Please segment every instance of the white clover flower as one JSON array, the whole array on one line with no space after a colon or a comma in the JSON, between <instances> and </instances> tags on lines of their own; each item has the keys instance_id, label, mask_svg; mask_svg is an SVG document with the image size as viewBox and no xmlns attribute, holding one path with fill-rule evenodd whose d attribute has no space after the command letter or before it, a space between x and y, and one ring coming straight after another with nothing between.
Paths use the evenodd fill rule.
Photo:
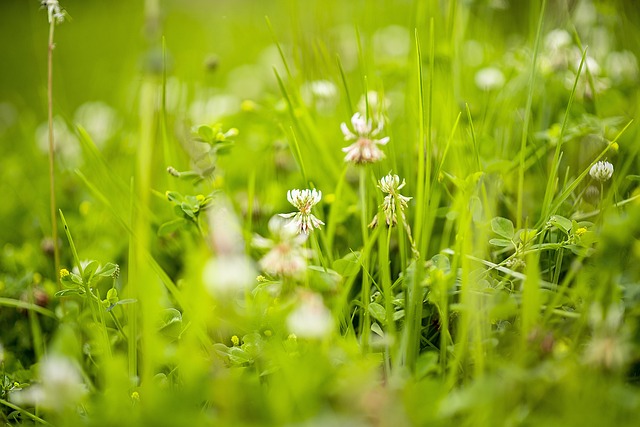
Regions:
<instances>
[{"instance_id":1,"label":"white clover flower","mask_svg":"<svg viewBox=\"0 0 640 427\"><path fill-rule=\"evenodd\" d=\"M23 390L16 391L11 394L11 400L18 404L33 404L49 410L57 411L61 411L66 408L73 408L87 392L86 386L84 384L79 369L74 362L63 356L54 355L46 358L41 361L38 371L39 375L40 383Z\"/></svg>"},{"instance_id":2,"label":"white clover flower","mask_svg":"<svg viewBox=\"0 0 640 427\"><path fill-rule=\"evenodd\" d=\"M593 334L585 349L584 358L585 363L592 366L609 370L616 370L624 367L630 359L631 349L629 342L629 332L625 327L623 320L624 314L622 307L613 305L609 307L606 316L603 312L602 307L595 305L590 309L590 322Z\"/></svg>"},{"instance_id":3,"label":"white clover flower","mask_svg":"<svg viewBox=\"0 0 640 427\"><path fill-rule=\"evenodd\" d=\"M399 176L390 173L381 179L380 180L378 186L384 194L386 192L382 205L380 206L385 215L386 223L389 226L393 226L397 224L397 212L399 211L404 219L404 209L407 207L408 201L413 198L401 195L398 191L406 185L404 178L401 183ZM373 227L377 225L377 215L369 226Z\"/></svg>"},{"instance_id":4,"label":"white clover flower","mask_svg":"<svg viewBox=\"0 0 640 427\"><path fill-rule=\"evenodd\" d=\"M482 90L489 91L501 88L505 82L505 78L502 72L498 68L492 67L488 67L480 70L475 74L475 83L478 88Z\"/></svg>"},{"instance_id":5,"label":"white clover flower","mask_svg":"<svg viewBox=\"0 0 640 427\"><path fill-rule=\"evenodd\" d=\"M53 117L53 125L55 137L55 148L56 157L65 168L69 169L73 169L80 166L82 161L82 154L81 145L75 134L67 125L66 121L60 116ZM48 122L43 122L36 128L35 137L38 148L44 153L48 153L49 149L49 142L48 138L49 132L49 126Z\"/></svg>"},{"instance_id":6,"label":"white clover flower","mask_svg":"<svg viewBox=\"0 0 640 427\"><path fill-rule=\"evenodd\" d=\"M301 338L316 339L322 338L331 333L333 326L333 318L331 312L324 304L321 296L312 292L302 294L301 303L287 318L287 325L290 332Z\"/></svg>"},{"instance_id":7,"label":"white clover flower","mask_svg":"<svg viewBox=\"0 0 640 427\"><path fill-rule=\"evenodd\" d=\"M336 85L330 81L326 80L316 80L304 84L301 90L303 92L317 98L327 99L331 99L337 97L338 91Z\"/></svg>"},{"instance_id":8,"label":"white clover flower","mask_svg":"<svg viewBox=\"0 0 640 427\"><path fill-rule=\"evenodd\" d=\"M619 52L610 52L606 59L605 68L607 73L615 83L630 82L635 82L637 79L639 74L638 63L637 59L633 53L629 51L623 51Z\"/></svg>"},{"instance_id":9,"label":"white clover flower","mask_svg":"<svg viewBox=\"0 0 640 427\"><path fill-rule=\"evenodd\" d=\"M572 42L572 38L570 34L566 30L560 29L554 29L547 34L545 38L545 48L551 51L556 51L563 48L570 46Z\"/></svg>"},{"instance_id":10,"label":"white clover flower","mask_svg":"<svg viewBox=\"0 0 640 427\"><path fill-rule=\"evenodd\" d=\"M600 65L594 58L590 56L586 56L583 67L583 73L587 74L585 68L589 70L590 73L594 76L600 75L601 69ZM576 71L579 69L580 63L582 60L581 56L575 59L574 66Z\"/></svg>"},{"instance_id":11,"label":"white clover flower","mask_svg":"<svg viewBox=\"0 0 640 427\"><path fill-rule=\"evenodd\" d=\"M235 292L244 290L256 284L257 272L253 262L245 253L245 243L243 238L240 224L230 202L226 198L217 197L208 212L208 218L210 233L210 242L216 256L208 260L204 267L202 274L203 281L209 292L215 296L227 296Z\"/></svg>"},{"instance_id":12,"label":"white clover flower","mask_svg":"<svg viewBox=\"0 0 640 427\"><path fill-rule=\"evenodd\" d=\"M389 137L385 137L380 139L373 138L378 135L383 129L383 122L379 120L377 128L373 129L373 123L371 119L366 120L360 113L355 113L352 117L351 121L354 132L349 129L345 123L341 123L341 129L344 135L346 141L356 140L349 146L342 149L343 152L347 153L344 160L350 162L357 164L373 163L378 161L385 157L384 153L378 148L378 145L385 145L389 142Z\"/></svg>"},{"instance_id":13,"label":"white clover flower","mask_svg":"<svg viewBox=\"0 0 640 427\"><path fill-rule=\"evenodd\" d=\"M279 216L273 216L269 222L269 227L273 240L267 239L260 236L255 236L253 242L253 246L262 249L269 249L268 253L258 262L263 271L274 276L298 277L306 271L307 265L307 259L312 256L312 251L304 247L304 244L307 239L307 234L298 234L294 229L286 226L286 221Z\"/></svg>"},{"instance_id":14,"label":"white clover flower","mask_svg":"<svg viewBox=\"0 0 640 427\"><path fill-rule=\"evenodd\" d=\"M244 290L254 285L257 274L254 264L250 258L243 254L233 254L212 258L206 263L202 273L203 281L208 291L215 296L222 296L231 294L235 292Z\"/></svg>"},{"instance_id":15,"label":"white clover flower","mask_svg":"<svg viewBox=\"0 0 640 427\"><path fill-rule=\"evenodd\" d=\"M306 105L313 106L320 111L326 113L333 112L339 98L339 93L337 87L333 82L326 80L316 80L305 83L301 87L301 95Z\"/></svg>"},{"instance_id":16,"label":"white clover flower","mask_svg":"<svg viewBox=\"0 0 640 427\"><path fill-rule=\"evenodd\" d=\"M245 253L245 241L242 232L242 227L238 218L234 211L230 201L223 197L218 196L207 211L207 216L209 225L211 245L215 252L219 256L231 256Z\"/></svg>"},{"instance_id":17,"label":"white clover flower","mask_svg":"<svg viewBox=\"0 0 640 427\"><path fill-rule=\"evenodd\" d=\"M312 215L311 210L321 199L322 195L321 191L305 189L303 190L296 189L287 191L287 200L300 211L286 214L278 214L284 218L292 218L289 224L298 234L309 234L314 228L318 228L325 223Z\"/></svg>"},{"instance_id":18,"label":"white clover flower","mask_svg":"<svg viewBox=\"0 0 640 427\"><path fill-rule=\"evenodd\" d=\"M590 176L594 179L601 182L605 182L611 178L614 171L613 165L607 161L599 161L592 166L589 172Z\"/></svg>"},{"instance_id":19,"label":"white clover flower","mask_svg":"<svg viewBox=\"0 0 640 427\"><path fill-rule=\"evenodd\" d=\"M41 0L41 6L47 9L48 17L48 22L51 23L55 21L55 23L62 23L64 20L64 12L59 5L58 0Z\"/></svg>"}]
</instances>

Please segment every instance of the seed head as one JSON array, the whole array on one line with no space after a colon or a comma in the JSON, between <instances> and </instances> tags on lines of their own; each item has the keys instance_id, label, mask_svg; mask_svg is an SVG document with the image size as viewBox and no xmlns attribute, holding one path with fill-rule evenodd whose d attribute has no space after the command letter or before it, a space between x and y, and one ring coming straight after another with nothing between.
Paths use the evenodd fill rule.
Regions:
<instances>
[{"instance_id":1,"label":"seed head","mask_svg":"<svg viewBox=\"0 0 640 427\"><path fill-rule=\"evenodd\" d=\"M398 191L406 185L404 178L401 183L399 176L391 173L380 179L378 186L384 194L386 192L381 208L385 215L386 223L389 226L393 226L397 224L397 212L399 211L404 219L404 209L406 208L411 197L407 197L400 194ZM376 225L373 222L372 225Z\"/></svg>"},{"instance_id":2,"label":"seed head","mask_svg":"<svg viewBox=\"0 0 640 427\"><path fill-rule=\"evenodd\" d=\"M48 17L48 23L63 23L65 15L63 9L59 5L58 0L41 0L41 6L47 9Z\"/></svg>"}]
</instances>

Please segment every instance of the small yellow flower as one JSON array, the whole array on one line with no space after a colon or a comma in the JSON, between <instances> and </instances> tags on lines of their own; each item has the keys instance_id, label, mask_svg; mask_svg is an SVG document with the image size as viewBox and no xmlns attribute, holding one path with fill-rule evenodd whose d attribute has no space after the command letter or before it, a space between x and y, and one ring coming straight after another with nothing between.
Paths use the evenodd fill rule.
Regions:
<instances>
[{"instance_id":1,"label":"small yellow flower","mask_svg":"<svg viewBox=\"0 0 640 427\"><path fill-rule=\"evenodd\" d=\"M232 341L233 346L238 346L240 341L237 335L233 335L231 338L231 343Z\"/></svg>"},{"instance_id":2,"label":"small yellow flower","mask_svg":"<svg viewBox=\"0 0 640 427\"><path fill-rule=\"evenodd\" d=\"M202 203L205 199L205 198L202 194L198 194L196 197L197 201L200 203Z\"/></svg>"},{"instance_id":3,"label":"small yellow flower","mask_svg":"<svg viewBox=\"0 0 640 427\"><path fill-rule=\"evenodd\" d=\"M268 329L264 331L264 335L267 337L271 337L273 334L271 330Z\"/></svg>"},{"instance_id":4,"label":"small yellow flower","mask_svg":"<svg viewBox=\"0 0 640 427\"><path fill-rule=\"evenodd\" d=\"M579 227L575 232L575 233L577 236L581 236L585 234L587 232L587 228L583 227Z\"/></svg>"},{"instance_id":5,"label":"small yellow flower","mask_svg":"<svg viewBox=\"0 0 640 427\"><path fill-rule=\"evenodd\" d=\"M134 403L140 402L140 397L138 392L136 391L135 391L131 394L131 398Z\"/></svg>"},{"instance_id":6,"label":"small yellow flower","mask_svg":"<svg viewBox=\"0 0 640 427\"><path fill-rule=\"evenodd\" d=\"M609 147L612 151L617 152L619 150L619 146L617 142L612 142Z\"/></svg>"},{"instance_id":7,"label":"small yellow flower","mask_svg":"<svg viewBox=\"0 0 640 427\"><path fill-rule=\"evenodd\" d=\"M59 275L61 280L70 275L70 272L66 269L64 268L60 270Z\"/></svg>"}]
</instances>

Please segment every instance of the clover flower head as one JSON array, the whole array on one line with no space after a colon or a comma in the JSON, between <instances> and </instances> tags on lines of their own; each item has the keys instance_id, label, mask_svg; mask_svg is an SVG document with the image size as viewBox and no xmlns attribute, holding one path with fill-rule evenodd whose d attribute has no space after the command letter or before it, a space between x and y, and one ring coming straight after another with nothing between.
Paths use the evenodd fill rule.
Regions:
<instances>
[{"instance_id":1,"label":"clover flower head","mask_svg":"<svg viewBox=\"0 0 640 427\"><path fill-rule=\"evenodd\" d=\"M400 176L390 173L380 179L378 186L383 192L389 194L393 194L391 193L397 194L397 190L402 189L406 184L406 180L405 182L404 178L401 184L399 177Z\"/></svg>"},{"instance_id":2,"label":"clover flower head","mask_svg":"<svg viewBox=\"0 0 640 427\"><path fill-rule=\"evenodd\" d=\"M291 333L298 337L310 339L319 339L325 337L332 332L333 324L333 318L329 309L324 305L322 297L318 294L310 292L306 292L301 295L301 304L287 317L287 326Z\"/></svg>"},{"instance_id":3,"label":"clover flower head","mask_svg":"<svg viewBox=\"0 0 640 427\"><path fill-rule=\"evenodd\" d=\"M545 48L551 51L556 51L562 48L567 47L571 45L572 41L571 35L565 30L561 29L554 29L547 34L545 38Z\"/></svg>"},{"instance_id":4,"label":"clover flower head","mask_svg":"<svg viewBox=\"0 0 640 427\"><path fill-rule=\"evenodd\" d=\"M57 412L60 412L67 408L71 408L78 403L87 393L87 388L83 382L80 370L75 362L63 356L57 355L54 355L45 357L40 363L38 371L40 382L25 389L16 391L10 395L10 399L17 404L27 404L38 405L45 409Z\"/></svg>"},{"instance_id":5,"label":"clover flower head","mask_svg":"<svg viewBox=\"0 0 640 427\"><path fill-rule=\"evenodd\" d=\"M202 270L202 279L205 286L211 295L218 297L228 297L250 288L255 285L257 273L254 266L254 262L244 254L239 253L237 254L227 254L209 259Z\"/></svg>"},{"instance_id":6,"label":"clover flower head","mask_svg":"<svg viewBox=\"0 0 640 427\"><path fill-rule=\"evenodd\" d=\"M505 85L505 79L504 75L501 70L495 67L487 67L480 70L476 73L474 78L476 86L480 89L486 91L490 91L498 89Z\"/></svg>"},{"instance_id":7,"label":"clover flower head","mask_svg":"<svg viewBox=\"0 0 640 427\"><path fill-rule=\"evenodd\" d=\"M399 211L404 219L404 210L408 205L408 201L413 198L404 196L397 191L406 185L404 178L401 183L399 177L400 176L390 173L379 180L378 186L383 193L386 193L381 208L385 215L386 224L389 226L393 226L397 224L397 212ZM377 225L377 215L369 226L373 227Z\"/></svg>"},{"instance_id":8,"label":"clover flower head","mask_svg":"<svg viewBox=\"0 0 640 427\"><path fill-rule=\"evenodd\" d=\"M374 138L383 130L383 121L378 121L378 126L374 128L372 119L367 119L357 112L352 117L351 122L353 130L350 130L346 123L341 123L341 129L344 135L346 141L356 141L341 151L346 152L345 161L357 164L374 163L385 157L384 153L378 147L378 145L386 145L390 137L386 137L379 139Z\"/></svg>"},{"instance_id":9,"label":"clover flower head","mask_svg":"<svg viewBox=\"0 0 640 427\"><path fill-rule=\"evenodd\" d=\"M253 246L262 249L268 249L268 252L260 259L259 264L262 270L271 275L281 277L290 277L295 278L300 276L306 271L307 265L307 259L312 256L312 251L304 247L304 243L307 239L307 234L298 234L297 230L287 226L287 221L279 216L273 216L269 222L269 229L273 239L269 239L256 235L253 240Z\"/></svg>"},{"instance_id":10,"label":"clover flower head","mask_svg":"<svg viewBox=\"0 0 640 427\"><path fill-rule=\"evenodd\" d=\"M592 178L598 181L603 182L608 180L611 178L614 171L613 165L607 161L599 161L593 165L590 170L589 173Z\"/></svg>"},{"instance_id":11,"label":"clover flower head","mask_svg":"<svg viewBox=\"0 0 640 427\"><path fill-rule=\"evenodd\" d=\"M601 306L592 306L590 313L590 325L592 329L592 336L585 349L584 358L585 363L594 367L609 371L618 370L626 366L630 359L631 354L630 337L629 332L624 323L624 311L622 307L614 305L609 307L606 314Z\"/></svg>"},{"instance_id":12,"label":"clover flower head","mask_svg":"<svg viewBox=\"0 0 640 427\"><path fill-rule=\"evenodd\" d=\"M314 228L318 228L325 223L312 215L311 210L321 199L322 195L321 191L314 189L296 189L287 191L287 200L299 211L295 212L279 215L284 218L292 218L289 224L299 234L309 234Z\"/></svg>"}]
</instances>

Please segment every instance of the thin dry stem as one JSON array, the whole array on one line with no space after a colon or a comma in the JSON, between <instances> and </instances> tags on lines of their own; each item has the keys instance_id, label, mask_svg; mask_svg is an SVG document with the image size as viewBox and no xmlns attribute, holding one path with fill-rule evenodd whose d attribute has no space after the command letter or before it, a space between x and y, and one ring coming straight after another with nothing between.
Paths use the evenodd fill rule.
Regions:
<instances>
[{"instance_id":1,"label":"thin dry stem","mask_svg":"<svg viewBox=\"0 0 640 427\"><path fill-rule=\"evenodd\" d=\"M54 37L55 19L50 22L48 46L48 67L47 86L48 108L48 125L49 155L50 209L54 255L55 275L60 286L60 282L58 273L60 269L60 259L58 243L55 190L55 179L54 158L55 152L53 122L53 102L52 79L52 63L54 44Z\"/></svg>"}]
</instances>

